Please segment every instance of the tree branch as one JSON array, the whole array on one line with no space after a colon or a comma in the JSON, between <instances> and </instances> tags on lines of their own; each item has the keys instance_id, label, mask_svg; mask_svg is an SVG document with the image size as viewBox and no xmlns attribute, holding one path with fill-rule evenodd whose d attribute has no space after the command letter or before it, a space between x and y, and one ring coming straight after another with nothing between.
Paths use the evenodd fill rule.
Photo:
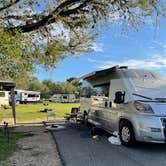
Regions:
<instances>
[{"instance_id":1,"label":"tree branch","mask_svg":"<svg viewBox=\"0 0 166 166\"><path fill-rule=\"evenodd\" d=\"M74 9L71 9L64 11L65 8L70 6L76 3L80 3L80 0L68 0L66 1L61 4L52 12L48 15L47 16L43 16L43 18L37 22L29 24L13 27L7 28L4 30L8 31L12 31L21 30L23 33L28 32L29 32L39 29L39 28L52 23L56 22L56 20L55 15L59 15L63 17L68 16L69 16L69 14L75 13L79 10L87 5L87 3L91 2L93 0L83 0L83 3L79 6Z\"/></svg>"},{"instance_id":2,"label":"tree branch","mask_svg":"<svg viewBox=\"0 0 166 166\"><path fill-rule=\"evenodd\" d=\"M7 4L7 5L0 8L0 12L16 4L22 0L15 0L15 1Z\"/></svg>"},{"instance_id":3,"label":"tree branch","mask_svg":"<svg viewBox=\"0 0 166 166\"><path fill-rule=\"evenodd\" d=\"M2 17L0 17L0 19L7 20L12 19L25 21L29 19L30 21L30 19L37 20L38 18L38 20L42 18L43 14L41 13L37 14L31 15L9 15Z\"/></svg>"}]
</instances>

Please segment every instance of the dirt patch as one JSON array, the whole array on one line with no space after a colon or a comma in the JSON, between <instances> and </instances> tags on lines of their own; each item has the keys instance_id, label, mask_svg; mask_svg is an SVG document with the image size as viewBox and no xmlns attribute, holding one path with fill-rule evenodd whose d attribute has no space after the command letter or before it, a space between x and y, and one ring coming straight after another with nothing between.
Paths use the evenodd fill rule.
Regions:
<instances>
[{"instance_id":1,"label":"dirt patch","mask_svg":"<svg viewBox=\"0 0 166 166\"><path fill-rule=\"evenodd\" d=\"M14 128L16 131L31 132L32 134L31 136L25 137L19 140L18 142L19 146L19 150L12 155L8 160L10 166L62 166L61 161L58 154L56 146L54 142L50 133L46 132L44 127L38 126L33 127L29 126L22 126Z\"/></svg>"},{"instance_id":2,"label":"dirt patch","mask_svg":"<svg viewBox=\"0 0 166 166\"><path fill-rule=\"evenodd\" d=\"M14 122L13 118L1 118L0 121L0 125L1 125L5 124L3 123L6 122L11 126L15 125L14 124Z\"/></svg>"}]
</instances>

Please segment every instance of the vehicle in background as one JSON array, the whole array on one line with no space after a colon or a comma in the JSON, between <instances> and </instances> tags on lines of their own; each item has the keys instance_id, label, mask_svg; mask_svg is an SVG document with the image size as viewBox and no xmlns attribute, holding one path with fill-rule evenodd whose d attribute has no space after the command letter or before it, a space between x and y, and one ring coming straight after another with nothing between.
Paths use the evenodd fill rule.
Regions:
<instances>
[{"instance_id":1,"label":"vehicle in background","mask_svg":"<svg viewBox=\"0 0 166 166\"><path fill-rule=\"evenodd\" d=\"M54 94L50 99L51 102L64 103L72 103L76 101L76 95L74 94Z\"/></svg>"},{"instance_id":2,"label":"vehicle in background","mask_svg":"<svg viewBox=\"0 0 166 166\"><path fill-rule=\"evenodd\" d=\"M9 104L9 92L7 91L0 91L0 106L6 106L4 105L8 106Z\"/></svg>"},{"instance_id":3,"label":"vehicle in background","mask_svg":"<svg viewBox=\"0 0 166 166\"><path fill-rule=\"evenodd\" d=\"M15 90L15 98L16 104L21 104L34 103L38 103L40 100L40 92L33 91L21 90Z\"/></svg>"},{"instance_id":4,"label":"vehicle in background","mask_svg":"<svg viewBox=\"0 0 166 166\"><path fill-rule=\"evenodd\" d=\"M93 72L82 77L83 83L81 93L81 105L80 109L84 114L84 120L96 126L100 127L109 132L113 134L118 133L120 139L122 144L127 146L132 145L135 141L139 141L161 143L166 143L166 79L161 76L155 72L147 70L139 69L129 69L126 67L122 67L116 66L111 68L99 71Z\"/></svg>"}]
</instances>

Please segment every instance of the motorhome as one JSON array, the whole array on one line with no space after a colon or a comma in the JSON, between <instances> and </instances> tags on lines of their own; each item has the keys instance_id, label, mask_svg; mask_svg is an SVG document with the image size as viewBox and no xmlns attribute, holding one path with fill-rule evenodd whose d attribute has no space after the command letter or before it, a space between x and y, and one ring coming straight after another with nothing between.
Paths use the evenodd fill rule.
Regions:
<instances>
[{"instance_id":1,"label":"motorhome","mask_svg":"<svg viewBox=\"0 0 166 166\"><path fill-rule=\"evenodd\" d=\"M22 103L26 103L24 104L29 103L36 103L40 101L40 92L33 91L21 90L15 90L15 100L17 104Z\"/></svg>"},{"instance_id":2,"label":"motorhome","mask_svg":"<svg viewBox=\"0 0 166 166\"><path fill-rule=\"evenodd\" d=\"M9 92L7 91L0 91L0 106L9 105Z\"/></svg>"},{"instance_id":3,"label":"motorhome","mask_svg":"<svg viewBox=\"0 0 166 166\"><path fill-rule=\"evenodd\" d=\"M90 73L82 77L83 83L81 93L81 111L84 112L84 116L86 121L109 132L113 134L118 133L120 140L123 145L128 146L133 145L137 141L151 142L160 143L166 143L166 79L159 74L153 71L141 69L128 69L126 66L122 67L116 66L111 68Z\"/></svg>"},{"instance_id":4,"label":"motorhome","mask_svg":"<svg viewBox=\"0 0 166 166\"><path fill-rule=\"evenodd\" d=\"M56 102L59 103L57 102L62 103L71 103L76 101L76 97L75 94L55 94L51 97L50 101L52 102Z\"/></svg>"}]
</instances>

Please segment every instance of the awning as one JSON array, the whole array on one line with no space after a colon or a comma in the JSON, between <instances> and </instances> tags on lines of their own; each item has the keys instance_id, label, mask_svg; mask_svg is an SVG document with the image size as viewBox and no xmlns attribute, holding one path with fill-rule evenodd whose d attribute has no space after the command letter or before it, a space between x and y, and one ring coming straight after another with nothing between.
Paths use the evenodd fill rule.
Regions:
<instances>
[{"instance_id":1,"label":"awning","mask_svg":"<svg viewBox=\"0 0 166 166\"><path fill-rule=\"evenodd\" d=\"M98 71L93 72L83 76L83 77L80 78L84 80L85 80L92 84L94 87L101 86L109 85L110 83L110 79L113 78L114 78L114 79L118 77L116 73L117 69L125 69L128 67L124 66L120 66L120 68L117 64L117 66L114 66L110 68Z\"/></svg>"},{"instance_id":2,"label":"awning","mask_svg":"<svg viewBox=\"0 0 166 166\"><path fill-rule=\"evenodd\" d=\"M16 85L15 82L9 81L1 81L0 79L0 90L9 91L11 91L11 89L15 88Z\"/></svg>"}]
</instances>

